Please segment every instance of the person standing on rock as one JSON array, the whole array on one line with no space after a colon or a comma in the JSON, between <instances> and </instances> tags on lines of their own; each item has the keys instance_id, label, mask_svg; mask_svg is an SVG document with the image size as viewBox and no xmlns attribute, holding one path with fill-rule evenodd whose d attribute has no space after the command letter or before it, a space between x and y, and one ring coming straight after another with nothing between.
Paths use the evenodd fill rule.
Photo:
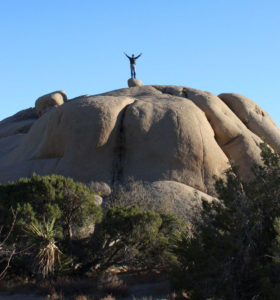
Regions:
<instances>
[{"instance_id":1,"label":"person standing on rock","mask_svg":"<svg viewBox=\"0 0 280 300\"><path fill-rule=\"evenodd\" d=\"M135 57L133 53L132 56L133 57L128 56L126 52L124 52L124 53L130 61L131 77L132 78L136 78L136 66L135 68L136 63L136 59L137 59L143 54L141 53L137 56Z\"/></svg>"}]
</instances>

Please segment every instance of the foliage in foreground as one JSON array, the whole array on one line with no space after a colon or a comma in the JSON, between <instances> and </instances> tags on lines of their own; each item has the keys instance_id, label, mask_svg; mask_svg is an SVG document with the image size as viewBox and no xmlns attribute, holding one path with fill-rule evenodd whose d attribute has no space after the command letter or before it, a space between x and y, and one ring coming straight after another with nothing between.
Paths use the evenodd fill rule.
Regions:
<instances>
[{"instance_id":1,"label":"foliage in foreground","mask_svg":"<svg viewBox=\"0 0 280 300\"><path fill-rule=\"evenodd\" d=\"M30 178L22 178L18 182L0 185L1 215L1 224L8 229L11 222L10 207L17 212L17 219L12 235L11 244L16 243L21 248L28 249L13 261L10 270L20 271L24 275L39 278L52 277L63 270L69 273L83 274L87 271L97 268L102 271L112 267L121 267L143 269L159 268L167 270L171 265L178 264L176 256L173 252L173 247L181 238L186 229L185 223L173 215L133 204L128 206L112 205L106 209L103 218L101 208L94 203L94 193L81 183L76 183L72 179L57 175L41 176L35 174ZM87 239L82 240L73 236L72 227L88 227L86 226L101 222L96 228L93 234L89 234Z\"/></svg>"},{"instance_id":2,"label":"foliage in foreground","mask_svg":"<svg viewBox=\"0 0 280 300\"><path fill-rule=\"evenodd\" d=\"M189 235L186 224L173 215L133 204L129 206L112 205L105 212L102 220L90 240L86 243L79 242L83 251L76 263L80 265L80 270L85 271L96 267L103 271L112 266L145 269L155 268L169 270L171 266L180 265L179 276L175 277L174 284L178 289L190 291L192 299L276 299L280 293L279 267L280 255L280 157L263 144L261 148L264 165L254 167L255 178L250 182L245 182L239 178L235 166L228 170L226 181L220 180L216 181L216 189L221 201L211 203L203 202L202 216L198 219L195 235ZM101 220L101 208L95 206L93 193L85 186L70 179L55 175L42 177L34 175L29 179L22 179L15 183L0 186L1 212L1 225L11 225L11 207L17 212L17 224L13 241L33 245L27 256L37 259L36 272L44 276L57 271L62 257L61 251L71 256L71 247L66 245L72 240L72 226L86 226L89 219L93 224Z\"/></svg>"},{"instance_id":3,"label":"foliage in foreground","mask_svg":"<svg viewBox=\"0 0 280 300\"><path fill-rule=\"evenodd\" d=\"M154 210L145 210L136 205L128 207L115 206L108 209L96 233L93 237L91 248L91 260L86 267L98 267L103 270L113 266L117 267L122 266L144 270L144 269L159 268L168 269L172 265L177 264L177 259L173 252L173 247L181 238L186 229L184 223L174 216L169 214L155 212Z\"/></svg>"},{"instance_id":4,"label":"foliage in foreground","mask_svg":"<svg viewBox=\"0 0 280 300\"><path fill-rule=\"evenodd\" d=\"M7 232L3 233L4 226L2 224L0 227L0 280L2 280L6 275L7 271L10 266L10 263L13 257L16 253L16 249L15 245L12 245L8 243L8 241L11 235L15 225L17 218L16 214L12 209L11 212L13 216L12 224L11 224L9 229L7 229Z\"/></svg>"},{"instance_id":5,"label":"foliage in foreground","mask_svg":"<svg viewBox=\"0 0 280 300\"><path fill-rule=\"evenodd\" d=\"M217 180L216 187L219 197L224 201L211 203L203 202L202 222L198 223L196 235L191 239L187 237L180 243L176 253L182 263L180 271L175 280L175 287L192 291L192 299L277 299L280 294L280 281L279 277L280 263L280 156L272 151L263 143L261 147L264 166L258 166L254 167L255 178L249 183L241 180L237 175L237 169L233 167L226 172L227 181Z\"/></svg>"},{"instance_id":6,"label":"foliage in foreground","mask_svg":"<svg viewBox=\"0 0 280 300\"><path fill-rule=\"evenodd\" d=\"M17 182L4 185L0 185L0 197L2 205L6 208L12 207L19 212L19 217L24 224L28 224L32 222L42 222L48 220L56 219L56 226L60 228L66 238L72 239L72 225L80 227L85 226L87 221L100 221L102 213L101 208L96 205L94 201L94 191L90 191L87 186L81 183L75 182L71 178L67 178L60 175L41 176L34 174L31 178L20 178Z\"/></svg>"},{"instance_id":7,"label":"foliage in foreground","mask_svg":"<svg viewBox=\"0 0 280 300\"><path fill-rule=\"evenodd\" d=\"M54 274L55 270L55 264L61 264L61 258L62 253L57 246L55 241L56 233L54 226L56 220L54 219L49 222L44 221L43 223L36 224L32 223L26 226L26 231L30 240L32 241L37 253L36 257L33 263L37 272L41 274L44 279L50 274Z\"/></svg>"},{"instance_id":8,"label":"foliage in foreground","mask_svg":"<svg viewBox=\"0 0 280 300\"><path fill-rule=\"evenodd\" d=\"M86 226L101 221L102 215L101 208L96 205L94 199L94 192L89 190L87 186L81 183L74 182L73 179L64 177L59 175L41 176L35 174L30 178L23 178L14 183L10 183L6 185L0 185L0 195L1 205L0 209L1 217L1 223L5 232L5 227L8 229L12 219L11 208L17 213L17 220L16 225L13 231L11 243L15 243L23 248L28 248L27 252L23 253L21 261L22 266L25 270L32 265L33 273L40 274L44 277L54 272L55 265L60 262L61 251L56 244L60 244L67 256L72 256L72 251L71 243L74 238L72 229Z\"/></svg>"}]
</instances>

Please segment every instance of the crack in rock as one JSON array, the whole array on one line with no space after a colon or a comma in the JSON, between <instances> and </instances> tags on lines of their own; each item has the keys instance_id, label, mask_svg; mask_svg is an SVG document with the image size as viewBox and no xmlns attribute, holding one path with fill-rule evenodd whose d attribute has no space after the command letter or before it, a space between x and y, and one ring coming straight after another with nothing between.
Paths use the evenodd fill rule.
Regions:
<instances>
[{"instance_id":1,"label":"crack in rock","mask_svg":"<svg viewBox=\"0 0 280 300\"><path fill-rule=\"evenodd\" d=\"M132 103L125 106L120 113L120 119L117 137L116 138L116 145L114 153L115 153L115 157L113 165L112 178L112 186L113 186L122 182L123 178L123 164L125 156L125 142L124 121L126 112L129 106L133 104L134 103Z\"/></svg>"}]
</instances>

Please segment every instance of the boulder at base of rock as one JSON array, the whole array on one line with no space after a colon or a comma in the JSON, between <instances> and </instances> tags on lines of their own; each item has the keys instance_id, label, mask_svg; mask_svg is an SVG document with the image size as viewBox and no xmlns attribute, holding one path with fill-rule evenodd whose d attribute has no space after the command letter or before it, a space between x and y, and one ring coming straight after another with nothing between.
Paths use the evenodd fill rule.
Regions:
<instances>
[{"instance_id":1,"label":"boulder at base of rock","mask_svg":"<svg viewBox=\"0 0 280 300\"><path fill-rule=\"evenodd\" d=\"M143 82L140 80L135 78L132 78L128 79L128 87L130 87L143 86Z\"/></svg>"},{"instance_id":2,"label":"boulder at base of rock","mask_svg":"<svg viewBox=\"0 0 280 300\"><path fill-rule=\"evenodd\" d=\"M109 202L113 200L115 205L120 206L127 207L135 204L146 209L152 209L156 211L174 214L184 220L189 221L196 219L202 208L202 201L211 202L218 199L187 185L174 181L164 181L145 182L141 181L130 181L123 185L119 185L115 195L113 191L111 200L109 197Z\"/></svg>"},{"instance_id":3,"label":"boulder at base of rock","mask_svg":"<svg viewBox=\"0 0 280 300\"><path fill-rule=\"evenodd\" d=\"M62 104L67 101L67 96L65 92L66 91L60 90L62 91L56 91L49 94L44 95L38 98L35 103L35 108L38 115L39 116L43 115L46 111L50 109L51 107L63 105Z\"/></svg>"}]
</instances>

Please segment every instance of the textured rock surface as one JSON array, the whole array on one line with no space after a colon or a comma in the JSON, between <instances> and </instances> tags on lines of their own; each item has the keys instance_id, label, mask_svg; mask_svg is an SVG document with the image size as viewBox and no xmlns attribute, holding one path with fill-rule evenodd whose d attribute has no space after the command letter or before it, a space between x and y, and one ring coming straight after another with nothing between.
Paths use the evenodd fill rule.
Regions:
<instances>
[{"instance_id":1,"label":"textured rock surface","mask_svg":"<svg viewBox=\"0 0 280 300\"><path fill-rule=\"evenodd\" d=\"M238 117L245 125L249 130L253 132L260 137L265 139L268 144L278 152L280 152L280 140L279 138L280 134L280 130L270 116L266 112L250 99L244 96L238 94L230 93L226 93L218 95L227 105Z\"/></svg>"},{"instance_id":2,"label":"textured rock surface","mask_svg":"<svg viewBox=\"0 0 280 300\"><path fill-rule=\"evenodd\" d=\"M35 109L34 108L30 108L19 112L16 114L1 121L0 124L0 138L1 138L18 134L23 133L27 133L31 127L33 123L38 119L37 114Z\"/></svg>"},{"instance_id":3,"label":"textured rock surface","mask_svg":"<svg viewBox=\"0 0 280 300\"><path fill-rule=\"evenodd\" d=\"M54 173L65 175L87 183L96 181L95 188L99 188L102 195L110 194L110 187L117 183L127 182L130 178L150 182L164 182L154 186L155 190L164 190L168 193L190 195L188 190L192 188L214 196L214 176L223 176L224 170L228 168L230 158L240 167L240 174L245 178L250 178L252 164L261 162L258 144L262 141L259 136L264 137L270 145L277 149L280 138L279 130L266 113L267 121L258 122L257 117L248 112L255 104L249 99L244 100L241 96L230 98L229 94L223 94L219 97L210 93L185 87L171 86L136 86L136 87L117 90L94 96L81 96L47 111L37 119L32 108L0 122L0 182L5 182L28 176L35 172L42 175ZM250 121L245 125L239 107L232 99L240 102Z\"/></svg>"},{"instance_id":4,"label":"textured rock surface","mask_svg":"<svg viewBox=\"0 0 280 300\"><path fill-rule=\"evenodd\" d=\"M39 116L40 116L50 109L50 108L62 105L63 103L67 101L67 97L65 91L57 91L42 96L37 99L35 103L35 108L38 115Z\"/></svg>"},{"instance_id":5,"label":"textured rock surface","mask_svg":"<svg viewBox=\"0 0 280 300\"><path fill-rule=\"evenodd\" d=\"M188 88L182 89L182 93L204 112L215 133L215 138L220 147L227 157L235 162L240 168L240 173L243 178L250 178L252 165L256 163L261 164L260 155L260 151L258 146L261 142L261 139L248 129L238 117L229 108L220 98L210 93Z\"/></svg>"},{"instance_id":6,"label":"textured rock surface","mask_svg":"<svg viewBox=\"0 0 280 300\"><path fill-rule=\"evenodd\" d=\"M156 210L161 210L170 212L180 216L183 220L184 219L190 220L196 216L198 211L201 207L201 199L209 202L213 201L215 198L211 196L193 188L189 186L178 182L172 181L155 181L151 183L132 183L131 189L128 189L126 193L124 192L121 198L126 199L130 202L133 201L139 201L137 202L145 201L145 203L148 203L148 207L156 208Z\"/></svg>"},{"instance_id":7,"label":"textured rock surface","mask_svg":"<svg viewBox=\"0 0 280 300\"><path fill-rule=\"evenodd\" d=\"M132 78L128 79L128 87L130 87L143 86L143 84L141 80L135 78Z\"/></svg>"}]
</instances>

